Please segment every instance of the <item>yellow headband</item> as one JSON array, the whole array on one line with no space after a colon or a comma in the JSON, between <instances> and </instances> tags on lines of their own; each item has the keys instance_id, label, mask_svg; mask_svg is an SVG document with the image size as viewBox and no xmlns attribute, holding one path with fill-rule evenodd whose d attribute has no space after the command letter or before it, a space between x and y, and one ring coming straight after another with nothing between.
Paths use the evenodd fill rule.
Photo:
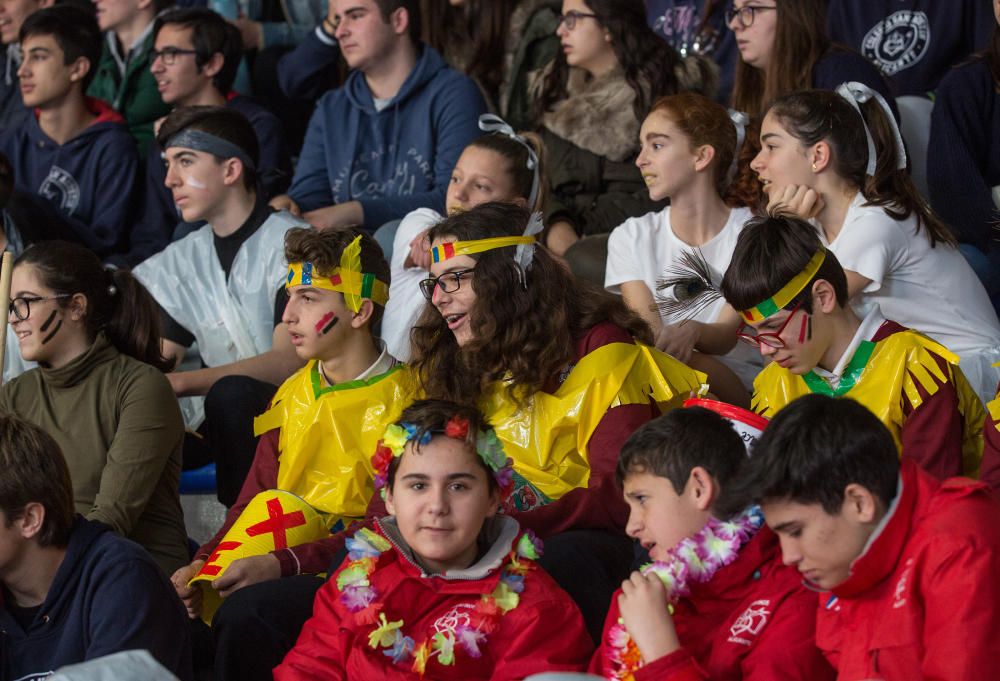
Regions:
<instances>
[{"instance_id":1,"label":"yellow headband","mask_svg":"<svg viewBox=\"0 0 1000 681\"><path fill-rule=\"evenodd\" d=\"M740 312L747 322L756 322L761 321L773 315L788 305L810 282L825 260L826 250L821 247L811 258L802 272L794 277L774 295L749 309Z\"/></svg>"},{"instance_id":2,"label":"yellow headband","mask_svg":"<svg viewBox=\"0 0 1000 681\"><path fill-rule=\"evenodd\" d=\"M306 286L344 293L345 302L349 309L356 313L360 310L363 299L370 299L375 303L384 307L389 297L389 289L385 283L377 279L373 273L362 273L360 260L361 239L359 235L342 253L340 267L336 269L327 277L319 275L311 262L290 263L286 281L286 288L297 286Z\"/></svg>"},{"instance_id":3,"label":"yellow headband","mask_svg":"<svg viewBox=\"0 0 1000 681\"><path fill-rule=\"evenodd\" d=\"M433 263L438 263L452 258L459 255L478 253L504 247L524 245L533 245L537 242L533 236L520 236L516 237L499 237L467 241L459 241L440 244L430 249Z\"/></svg>"}]
</instances>

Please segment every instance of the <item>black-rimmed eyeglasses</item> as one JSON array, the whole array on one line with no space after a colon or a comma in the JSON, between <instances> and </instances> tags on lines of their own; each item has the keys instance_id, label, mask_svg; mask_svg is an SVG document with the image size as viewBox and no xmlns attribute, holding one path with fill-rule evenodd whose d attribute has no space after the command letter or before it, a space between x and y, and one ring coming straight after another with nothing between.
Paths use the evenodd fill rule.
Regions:
<instances>
[{"instance_id":1,"label":"black-rimmed eyeglasses","mask_svg":"<svg viewBox=\"0 0 1000 681\"><path fill-rule=\"evenodd\" d=\"M198 52L193 49L184 49L172 47L167 47L160 50L154 49L150 51L150 64L158 58L161 59L162 63L167 66L173 66L178 55L194 55Z\"/></svg>"},{"instance_id":2,"label":"black-rimmed eyeglasses","mask_svg":"<svg viewBox=\"0 0 1000 681\"><path fill-rule=\"evenodd\" d=\"M561 14L557 16L557 25L564 24L568 30L574 30L578 20L584 18L597 18L597 15L592 13L583 13L575 10L571 10L565 14Z\"/></svg>"},{"instance_id":3,"label":"black-rimmed eyeglasses","mask_svg":"<svg viewBox=\"0 0 1000 681\"><path fill-rule=\"evenodd\" d=\"M470 268L445 273L437 277L433 277L422 280L419 285L422 293L427 300L432 300L435 287L439 288L446 293L454 293L460 289L462 280L473 274L474 268Z\"/></svg>"},{"instance_id":4,"label":"black-rimmed eyeglasses","mask_svg":"<svg viewBox=\"0 0 1000 681\"><path fill-rule=\"evenodd\" d=\"M70 297L74 294L61 294L47 297L35 297L21 296L11 299L9 305L9 315L13 314L16 319L22 321L27 320L30 316L31 311L30 304L45 301L55 300Z\"/></svg>"},{"instance_id":5,"label":"black-rimmed eyeglasses","mask_svg":"<svg viewBox=\"0 0 1000 681\"><path fill-rule=\"evenodd\" d=\"M740 26L745 29L752 26L758 11L777 10L776 6L746 5L738 9L733 7L726 10L725 16L727 25L731 25L734 19L738 17Z\"/></svg>"}]
</instances>

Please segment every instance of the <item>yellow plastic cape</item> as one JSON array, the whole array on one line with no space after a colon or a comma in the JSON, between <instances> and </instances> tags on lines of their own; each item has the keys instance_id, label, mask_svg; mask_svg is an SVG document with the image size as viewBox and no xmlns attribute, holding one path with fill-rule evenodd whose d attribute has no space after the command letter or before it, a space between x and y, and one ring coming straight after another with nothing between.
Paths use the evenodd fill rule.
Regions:
<instances>
[{"instance_id":1,"label":"yellow plastic cape","mask_svg":"<svg viewBox=\"0 0 1000 681\"><path fill-rule=\"evenodd\" d=\"M917 386L923 388L930 397L938 391L940 383L953 383L958 395L959 409L964 421L962 449L963 453L963 473L977 478L983 449L982 429L986 413L981 402L958 367L958 357L936 342L918 333L908 330L895 333L876 344L867 364L853 387L841 396L850 398L864 405L888 427L897 445L901 450L901 433L904 420L904 401L916 410L922 402ZM812 392L804 379L772 363L760 373L754 383L752 410L770 419L791 401ZM939 356L948 362L947 371L942 371L933 355Z\"/></svg>"},{"instance_id":2,"label":"yellow plastic cape","mask_svg":"<svg viewBox=\"0 0 1000 681\"><path fill-rule=\"evenodd\" d=\"M590 472L587 444L596 427L608 410L619 405L656 403L663 412L678 406L693 393L700 392L707 378L672 357L640 343L612 343L596 349L580 359L554 394L539 392L529 398L524 408L519 409L509 398L503 384L495 384L485 393L481 406L489 421L494 424L506 452L514 461L515 474L526 480L551 501L574 489L587 486Z\"/></svg>"},{"instance_id":3,"label":"yellow plastic cape","mask_svg":"<svg viewBox=\"0 0 1000 681\"><path fill-rule=\"evenodd\" d=\"M353 381L330 386L323 386L317 363L314 359L286 381L279 389L272 402L272 408L254 420L255 434L259 435L275 428L280 428L277 488L295 493L315 509L346 521L363 517L374 491L374 474L370 459L387 425L395 421L415 396L416 384L411 371L401 365L386 373L368 380Z\"/></svg>"}]
</instances>

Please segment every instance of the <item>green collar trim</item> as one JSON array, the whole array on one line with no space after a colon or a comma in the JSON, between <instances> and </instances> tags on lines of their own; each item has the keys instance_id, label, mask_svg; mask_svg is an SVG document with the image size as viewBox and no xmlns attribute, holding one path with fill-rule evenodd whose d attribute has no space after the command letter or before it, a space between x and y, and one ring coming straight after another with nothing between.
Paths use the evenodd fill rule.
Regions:
<instances>
[{"instance_id":1,"label":"green collar trim","mask_svg":"<svg viewBox=\"0 0 1000 681\"><path fill-rule=\"evenodd\" d=\"M866 340L861 342L844 371L841 381L836 389L812 370L802 376L811 392L834 397L840 397L849 392L856 384L867 365L876 346L875 342Z\"/></svg>"},{"instance_id":2,"label":"green collar trim","mask_svg":"<svg viewBox=\"0 0 1000 681\"><path fill-rule=\"evenodd\" d=\"M386 372L367 379L358 379L323 387L323 380L319 368L319 362L317 359L313 364L310 375L315 400L326 394L333 392L371 386L384 379L397 371L402 370L405 365L401 363L397 364Z\"/></svg>"}]
</instances>

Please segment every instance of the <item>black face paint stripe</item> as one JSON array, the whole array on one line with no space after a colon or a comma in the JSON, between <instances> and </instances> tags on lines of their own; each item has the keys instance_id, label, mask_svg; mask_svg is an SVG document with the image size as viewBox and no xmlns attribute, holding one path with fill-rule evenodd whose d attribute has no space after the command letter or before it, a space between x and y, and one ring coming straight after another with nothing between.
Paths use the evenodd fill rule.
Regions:
<instances>
[{"instance_id":1,"label":"black face paint stripe","mask_svg":"<svg viewBox=\"0 0 1000 681\"><path fill-rule=\"evenodd\" d=\"M57 310L53 310L50 315L40 328L40 332L46 332L54 320L57 314Z\"/></svg>"},{"instance_id":2,"label":"black face paint stripe","mask_svg":"<svg viewBox=\"0 0 1000 681\"><path fill-rule=\"evenodd\" d=\"M811 340L812 336L812 316L810 313L808 320L807 340Z\"/></svg>"},{"instance_id":3,"label":"black face paint stripe","mask_svg":"<svg viewBox=\"0 0 1000 681\"><path fill-rule=\"evenodd\" d=\"M326 334L336 325L339 320L339 317L334 317L322 330L322 335Z\"/></svg>"},{"instance_id":4,"label":"black face paint stripe","mask_svg":"<svg viewBox=\"0 0 1000 681\"><path fill-rule=\"evenodd\" d=\"M49 334L43 338L42 343L43 345L48 343L58 332L61 328L63 321L62 319L59 319L57 324Z\"/></svg>"}]
</instances>

